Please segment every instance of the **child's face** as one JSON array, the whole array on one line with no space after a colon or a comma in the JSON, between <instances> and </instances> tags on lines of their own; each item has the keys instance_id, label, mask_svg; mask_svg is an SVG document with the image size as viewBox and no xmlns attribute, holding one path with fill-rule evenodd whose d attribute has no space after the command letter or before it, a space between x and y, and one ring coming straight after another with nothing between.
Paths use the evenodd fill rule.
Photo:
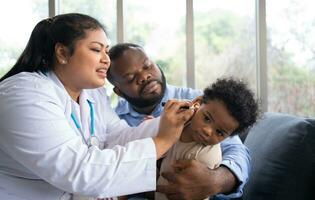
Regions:
<instances>
[{"instance_id":1,"label":"child's face","mask_svg":"<svg viewBox=\"0 0 315 200\"><path fill-rule=\"evenodd\" d=\"M238 126L239 125L238 121L231 116L228 111L226 107L222 101L214 100L209 100L208 102L201 105L191 120L190 128L191 128L193 132L192 137L194 141L207 145L213 145L219 143L227 137L229 137Z\"/></svg>"}]
</instances>

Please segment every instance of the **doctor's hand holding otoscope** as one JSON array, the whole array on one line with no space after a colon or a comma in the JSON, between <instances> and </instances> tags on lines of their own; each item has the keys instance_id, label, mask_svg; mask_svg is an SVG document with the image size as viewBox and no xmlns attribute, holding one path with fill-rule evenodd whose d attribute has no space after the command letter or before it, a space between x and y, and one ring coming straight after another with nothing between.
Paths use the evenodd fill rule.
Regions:
<instances>
[{"instance_id":1,"label":"doctor's hand holding otoscope","mask_svg":"<svg viewBox=\"0 0 315 200\"><path fill-rule=\"evenodd\" d=\"M181 102L177 100L168 100L164 106L164 110L161 116L160 124L159 128L158 135L154 138L153 139L155 143L157 152L157 158L160 158L179 138L181 134L185 124L193 115L194 113L194 109L188 109L190 108L192 103L187 101L183 102ZM184 108L189 108L187 109L182 109ZM172 133L174 134L169 134Z\"/></svg>"}]
</instances>

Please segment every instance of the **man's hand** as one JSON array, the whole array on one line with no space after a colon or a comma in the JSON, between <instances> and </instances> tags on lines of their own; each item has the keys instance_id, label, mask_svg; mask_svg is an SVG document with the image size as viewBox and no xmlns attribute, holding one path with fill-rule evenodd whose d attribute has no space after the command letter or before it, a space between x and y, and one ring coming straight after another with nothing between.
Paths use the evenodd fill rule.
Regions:
<instances>
[{"instance_id":1,"label":"man's hand","mask_svg":"<svg viewBox=\"0 0 315 200\"><path fill-rule=\"evenodd\" d=\"M163 173L162 176L168 180L170 184L168 185L157 185L157 191L163 193L171 200L196 200L203 199L216 194L220 193L224 193L232 191L235 187L237 182L235 177L233 173L229 171L226 167L222 166L214 170L209 169L207 166L195 160L177 160L173 165L176 173L169 172Z\"/></svg>"}]
</instances>

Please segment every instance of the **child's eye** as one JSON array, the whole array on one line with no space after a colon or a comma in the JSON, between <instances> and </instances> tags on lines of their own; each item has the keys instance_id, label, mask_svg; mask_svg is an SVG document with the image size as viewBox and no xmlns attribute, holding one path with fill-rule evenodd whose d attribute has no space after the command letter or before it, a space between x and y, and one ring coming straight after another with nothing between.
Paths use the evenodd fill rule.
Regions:
<instances>
[{"instance_id":1,"label":"child's eye","mask_svg":"<svg viewBox=\"0 0 315 200\"><path fill-rule=\"evenodd\" d=\"M223 137L224 135L222 131L218 130L216 132L218 133L216 134Z\"/></svg>"},{"instance_id":2,"label":"child's eye","mask_svg":"<svg viewBox=\"0 0 315 200\"><path fill-rule=\"evenodd\" d=\"M208 116L204 115L204 120L207 122L211 122L211 120Z\"/></svg>"},{"instance_id":3,"label":"child's eye","mask_svg":"<svg viewBox=\"0 0 315 200\"><path fill-rule=\"evenodd\" d=\"M226 134L222 131L218 129L216 131L217 135L221 136L222 137L226 136L224 135Z\"/></svg>"}]
</instances>

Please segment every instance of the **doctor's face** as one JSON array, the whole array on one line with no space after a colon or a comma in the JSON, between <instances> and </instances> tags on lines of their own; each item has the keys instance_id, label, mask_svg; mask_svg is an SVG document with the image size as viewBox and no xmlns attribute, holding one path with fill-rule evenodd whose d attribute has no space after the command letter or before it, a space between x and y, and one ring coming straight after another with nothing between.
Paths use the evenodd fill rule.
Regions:
<instances>
[{"instance_id":1,"label":"doctor's face","mask_svg":"<svg viewBox=\"0 0 315 200\"><path fill-rule=\"evenodd\" d=\"M120 96L124 98L131 104L136 107L141 108L154 105L158 103L162 98L164 94L166 86L166 81L163 73L153 61L151 61L142 49L138 48L131 47L123 52L122 56L112 61L111 66L111 73L114 79L115 85L114 91Z\"/></svg>"},{"instance_id":2,"label":"doctor's face","mask_svg":"<svg viewBox=\"0 0 315 200\"><path fill-rule=\"evenodd\" d=\"M66 56L66 62L64 63L61 62L61 67L57 70L61 71L62 76L67 87L72 87L76 89L80 90L88 88L95 88L103 86L105 82L106 74L110 64L110 60L108 54L108 48L107 39L106 35L104 31L100 29L94 30L87 30L84 38L76 41L74 45L74 52L70 56Z\"/></svg>"},{"instance_id":3,"label":"doctor's face","mask_svg":"<svg viewBox=\"0 0 315 200\"><path fill-rule=\"evenodd\" d=\"M189 127L192 133L192 140L205 145L212 145L216 144L220 142L231 135L237 128L239 124L235 118L231 116L225 105L222 101L216 100L208 100L208 102L201 104L201 105L191 120Z\"/></svg>"}]
</instances>

